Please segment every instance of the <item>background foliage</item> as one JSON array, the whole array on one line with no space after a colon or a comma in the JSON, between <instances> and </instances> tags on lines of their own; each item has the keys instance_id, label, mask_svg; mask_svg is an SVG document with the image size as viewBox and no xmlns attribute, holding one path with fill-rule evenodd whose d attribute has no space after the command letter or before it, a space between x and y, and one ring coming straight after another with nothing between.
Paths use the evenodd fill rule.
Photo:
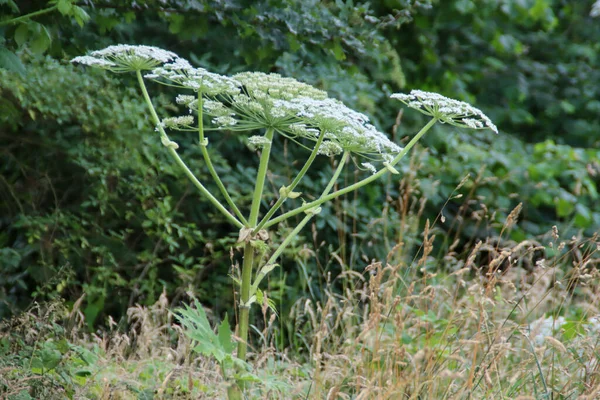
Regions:
<instances>
[{"instance_id":1,"label":"background foliage","mask_svg":"<svg viewBox=\"0 0 600 400\"><path fill-rule=\"evenodd\" d=\"M403 165L403 181L389 180L343 199L325 212L286 255L282 272L270 282L271 296L289 305L306 292L319 299L328 272L337 273L343 266L362 272L367 259L384 257L396 240L420 246L419 232L427 219L435 219L442 208L445 222L437 225L440 251L452 245L459 250L476 240L498 235L512 208L523 202L522 217L507 239L538 238L555 224L566 236L591 234L600 227L598 188L600 180L600 59L600 23L589 16L593 1L525 0L483 1L387 0L370 5L344 1L263 0L259 1L23 1L0 0L1 21L54 6L48 13L2 26L0 87L0 317L5 317L37 299L60 296L72 302L86 293L83 309L90 329L111 315L118 320L133 303L153 304L164 289L176 301L188 289L218 314L231 304L232 288L227 274L238 255L229 253L236 239L162 153L134 86L125 79L71 66L67 60L91 50L118 43L156 45L174 51L198 65L223 73L245 70L275 71L321 87L367 115L400 142L423 122L415 112L397 116L398 105L386 98L392 92L421 88L471 102L488 114L502 130L497 137L441 127L425 138L422 149ZM255 158L232 134L210 139L217 166L234 196L242 202L253 181ZM273 161L281 167L283 180L288 165L305 154L286 147ZM329 160L321 160L304 184L319 185L328 177ZM184 157L197 174L204 175L198 150L184 145ZM162 113L173 112L172 93L155 91ZM401 218L420 204L425 199L419 220ZM456 193L457 186L469 173L470 177Z\"/></svg>"}]
</instances>

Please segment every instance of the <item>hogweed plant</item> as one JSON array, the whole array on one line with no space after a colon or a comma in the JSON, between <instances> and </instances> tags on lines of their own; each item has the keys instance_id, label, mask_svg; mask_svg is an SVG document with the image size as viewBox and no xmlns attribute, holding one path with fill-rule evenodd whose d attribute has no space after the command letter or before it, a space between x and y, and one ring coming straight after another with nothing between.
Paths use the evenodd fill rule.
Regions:
<instances>
[{"instance_id":1,"label":"hogweed plant","mask_svg":"<svg viewBox=\"0 0 600 400\"><path fill-rule=\"evenodd\" d=\"M180 320L199 344L196 350L216 358L222 367L224 377L231 380L229 398L240 398L244 380L250 375L238 366L246 365L250 308L255 303L261 303L265 300L260 288L261 281L278 266L277 261L284 250L309 221L318 214L324 204L342 195L357 190L389 173L398 174L395 166L436 122L474 129L490 129L497 133L497 128L481 111L464 102L450 99L435 93L414 90L409 94L393 94L392 97L430 117L429 121L403 148L392 142L370 122L368 117L349 108L323 91L291 78L257 72L245 72L230 76L219 75L202 68L196 68L174 53L150 46L116 45L75 58L73 62L121 73L131 72L135 74L157 133L166 150L200 192L239 232L238 243L244 249L241 277L238 282L240 294L237 330L237 355L233 354L232 334L226 320L219 326L217 335L213 332L201 307L180 309ZM233 200L212 164L207 148L209 144L208 132L231 131L247 135L247 144L259 154L258 168L250 210L245 214ZM272 202L262 202L272 144L285 138L303 147L310 153L293 179L279 190L279 197ZM314 199L283 213L278 211L287 199L307 197L295 190L318 156L337 158L337 166L322 193L312 194ZM211 193L187 166L178 153L179 144L169 136L168 131L185 131L197 133L199 146L207 168L220 193ZM147 80L182 90L175 101L189 110L185 115L160 119L146 87ZM275 250L266 256L270 228L298 214L305 215L286 237L281 238ZM370 171L369 176L353 184L333 191L340 175L352 160L359 169ZM225 371L235 365L236 372L231 375ZM261 209L261 204L273 204L267 209Z\"/></svg>"}]
</instances>

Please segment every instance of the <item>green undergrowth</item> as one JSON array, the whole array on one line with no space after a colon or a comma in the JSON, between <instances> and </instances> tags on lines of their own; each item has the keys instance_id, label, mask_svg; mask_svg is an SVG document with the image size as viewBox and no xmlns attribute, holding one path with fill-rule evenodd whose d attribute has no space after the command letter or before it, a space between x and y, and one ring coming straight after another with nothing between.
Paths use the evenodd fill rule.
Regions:
<instances>
[{"instance_id":1,"label":"green undergrowth","mask_svg":"<svg viewBox=\"0 0 600 400\"><path fill-rule=\"evenodd\" d=\"M287 315L278 315L265 304L251 333L250 357L253 367L248 372L245 398L302 399L495 398L571 398L592 399L600 393L600 311L597 305L600 298L599 247L598 235L562 240L556 229L539 241L525 241L502 246L491 240L477 244L462 256L449 252L441 261L433 258L434 229L423 231L419 259L406 258L400 245L392 247L387 259L366 265L361 273L346 271L328 282L321 302L305 297L298 300ZM184 313L163 294L154 305L129 307L126 324L107 320L108 330L88 334L79 302L72 306L59 302L37 305L1 325L0 344L0 396L6 399L206 399L225 398L227 388L215 361L203 355L209 344L197 342L189 332L195 326L207 326L200 314L213 321L211 310L195 313L193 305ZM295 334L290 347L280 348L277 341L281 324L293 325ZM335 280L347 289L339 293L333 290ZM446 267L441 273L435 264L442 261Z\"/></svg>"}]
</instances>

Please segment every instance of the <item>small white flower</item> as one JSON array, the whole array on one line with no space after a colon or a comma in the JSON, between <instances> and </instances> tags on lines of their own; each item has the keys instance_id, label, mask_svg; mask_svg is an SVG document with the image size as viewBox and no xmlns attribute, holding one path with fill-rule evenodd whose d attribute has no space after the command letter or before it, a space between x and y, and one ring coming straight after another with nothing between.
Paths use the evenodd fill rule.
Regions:
<instances>
[{"instance_id":1,"label":"small white flower","mask_svg":"<svg viewBox=\"0 0 600 400\"><path fill-rule=\"evenodd\" d=\"M212 118L212 123L221 127L228 127L236 125L238 121L234 118L230 116L220 116L222 117L217 117L213 119Z\"/></svg>"},{"instance_id":2,"label":"small white flower","mask_svg":"<svg viewBox=\"0 0 600 400\"><path fill-rule=\"evenodd\" d=\"M374 165L370 163L366 162L361 163L361 165L373 174L375 174L377 171Z\"/></svg>"},{"instance_id":3,"label":"small white flower","mask_svg":"<svg viewBox=\"0 0 600 400\"><path fill-rule=\"evenodd\" d=\"M196 97L195 96L187 95L181 95L181 94L176 97L176 103L188 106L189 105L193 102L196 101Z\"/></svg>"},{"instance_id":4,"label":"small white flower","mask_svg":"<svg viewBox=\"0 0 600 400\"><path fill-rule=\"evenodd\" d=\"M162 126L170 129L187 128L194 124L194 117L189 115L186 116L182 116L165 118L162 121Z\"/></svg>"},{"instance_id":5,"label":"small white flower","mask_svg":"<svg viewBox=\"0 0 600 400\"><path fill-rule=\"evenodd\" d=\"M323 99L327 98L327 92L317 89L310 85L296 80L292 78L284 77L278 74L267 74L259 72L243 72L233 76L234 79L238 81L243 85L245 90L251 97L258 98L264 98L267 96L272 99L277 99L290 100L299 96L317 99Z\"/></svg>"},{"instance_id":6,"label":"small white flower","mask_svg":"<svg viewBox=\"0 0 600 400\"><path fill-rule=\"evenodd\" d=\"M234 95L240 92L240 83L228 77L210 72L203 68L193 68L186 60L180 59L176 59L173 63L169 63L155 69L150 73L145 75L145 78L151 79L163 84L172 85L197 91L207 96L214 97L220 95Z\"/></svg>"},{"instance_id":7,"label":"small white flower","mask_svg":"<svg viewBox=\"0 0 600 400\"><path fill-rule=\"evenodd\" d=\"M78 56L70 61L74 63L78 63L90 66L103 68L107 68L112 67L117 65L110 61L103 59L90 56Z\"/></svg>"},{"instance_id":8,"label":"small white flower","mask_svg":"<svg viewBox=\"0 0 600 400\"><path fill-rule=\"evenodd\" d=\"M330 156L334 156L342 153L343 149L338 144L331 141L324 141L321 145L318 150L318 154L324 155L330 157Z\"/></svg>"},{"instance_id":9,"label":"small white flower","mask_svg":"<svg viewBox=\"0 0 600 400\"><path fill-rule=\"evenodd\" d=\"M600 0L597 0L592 6L592 11L591 9L590 16L593 17L599 17L600 15Z\"/></svg>"},{"instance_id":10,"label":"small white flower","mask_svg":"<svg viewBox=\"0 0 600 400\"><path fill-rule=\"evenodd\" d=\"M271 141L263 136L252 136L248 138L248 145L252 151L254 151L258 149L261 149L266 146L271 144Z\"/></svg>"},{"instance_id":11,"label":"small white flower","mask_svg":"<svg viewBox=\"0 0 600 400\"><path fill-rule=\"evenodd\" d=\"M480 110L464 102L448 98L437 93L427 92L419 90L413 90L408 94L396 93L391 95L391 97L399 100L409 107L417 110L426 115L432 116L441 122L450 124L454 126L476 129L490 129L498 134L498 129L486 115Z\"/></svg>"}]
</instances>

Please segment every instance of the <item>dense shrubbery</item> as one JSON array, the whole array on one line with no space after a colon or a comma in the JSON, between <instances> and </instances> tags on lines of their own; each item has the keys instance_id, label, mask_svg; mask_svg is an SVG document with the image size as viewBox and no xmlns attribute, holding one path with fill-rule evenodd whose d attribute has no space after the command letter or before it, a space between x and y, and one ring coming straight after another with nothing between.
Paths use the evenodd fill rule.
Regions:
<instances>
[{"instance_id":1,"label":"dense shrubbery","mask_svg":"<svg viewBox=\"0 0 600 400\"><path fill-rule=\"evenodd\" d=\"M230 266L229 250L235 238L222 238L219 221L166 160L135 96L105 76L77 74L63 60L107 44L128 42L161 45L215 71L259 70L280 72L322 87L355 108L372 115L382 128L392 128L397 106L381 102L387 93L407 87L437 91L471 101L491 115L502 129L498 137L461 133L443 126L424 140L430 150L402 167L407 176L400 187L394 180L342 200L334 209L324 210L313 231L303 232L308 250L302 241L286 254L300 266L289 263L272 290L288 284L286 295L293 300L310 285L317 297L325 272L339 270L332 254L359 271L363 258L384 257L397 238L408 235L418 247L425 218L434 219L465 175L472 175L442 212L447 222L437 225L447 236L446 247L457 237L463 245L497 234L510 211L522 201L521 223L510 233L515 240L541 235L556 223L566 235L595 232L600 224L598 204L598 107L598 23L588 17L592 1L570 5L534 0L506 3L461 1L427 2L383 2L375 8L339 3L318 6L304 1L246 2L145 2L112 8L109 1L95 8L85 7L92 20L82 29L67 17L52 23L50 13L37 19L54 39L45 59L30 54L30 42L17 40L17 26L4 27L6 48L19 51L27 73L0 71L2 152L0 168L2 175L0 254L3 265L0 316L27 304L32 296L61 295L73 300L86 292L85 313L91 327L100 312L121 315L132 302L153 302L165 286L171 294L193 287L204 304L218 308L221 302L228 304L231 290L224 273ZM243 166L250 157L234 136L224 135L215 146L224 156L216 165L239 194L251 183L255 172ZM396 221L409 208L418 209L418 197L429 199L421 217L410 230ZM402 117L394 135L397 142L414 131L417 116ZM183 154L198 173L204 173L197 150ZM169 94L156 99L165 112L174 111ZM294 152L283 153L273 161L284 165L295 158ZM327 179L317 172L307 177L308 186ZM314 250L323 260L305 256ZM372 220L387 217L389 226ZM413 200L398 204L408 192Z\"/></svg>"}]
</instances>

